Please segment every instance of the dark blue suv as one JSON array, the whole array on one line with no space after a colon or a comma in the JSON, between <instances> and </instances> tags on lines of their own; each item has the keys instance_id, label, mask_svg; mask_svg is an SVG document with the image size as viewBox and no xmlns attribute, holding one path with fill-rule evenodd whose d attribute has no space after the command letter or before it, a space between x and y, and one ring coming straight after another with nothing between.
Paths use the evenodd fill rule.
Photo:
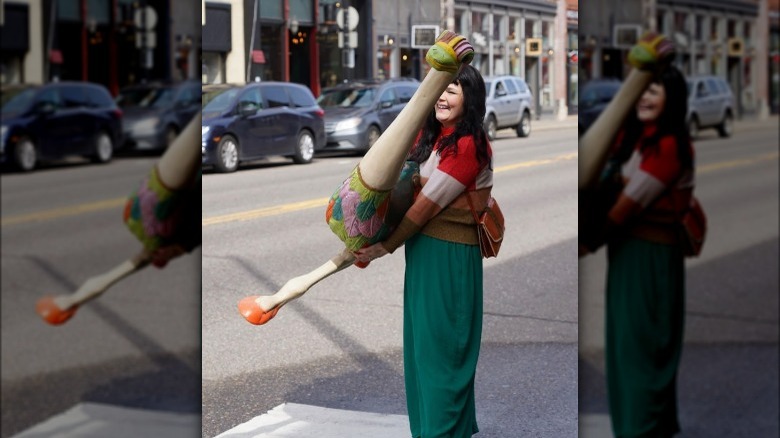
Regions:
<instances>
[{"instance_id":1,"label":"dark blue suv","mask_svg":"<svg viewBox=\"0 0 780 438\"><path fill-rule=\"evenodd\" d=\"M74 155L89 156L94 162L104 163L111 160L115 150L122 141L121 117L122 113L105 87L97 84L78 82L58 82L42 85L28 85L2 86L2 101L0 147L0 161L11 164L23 171L31 171L42 160L54 160Z\"/></svg>"},{"instance_id":2,"label":"dark blue suv","mask_svg":"<svg viewBox=\"0 0 780 438\"><path fill-rule=\"evenodd\" d=\"M324 123L324 112L307 87L298 84L279 82L260 82L246 85L242 87L228 88L215 96L202 108L202 164L213 165L219 172L231 172L236 170L240 162L274 155L291 156L296 164L310 163L315 152L323 148L326 142Z\"/></svg>"}]
</instances>

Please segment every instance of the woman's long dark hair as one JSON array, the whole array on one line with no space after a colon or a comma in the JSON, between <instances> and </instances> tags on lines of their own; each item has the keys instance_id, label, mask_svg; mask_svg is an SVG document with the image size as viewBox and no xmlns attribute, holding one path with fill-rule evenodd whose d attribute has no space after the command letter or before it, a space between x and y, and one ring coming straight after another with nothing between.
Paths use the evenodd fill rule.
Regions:
<instances>
[{"instance_id":1,"label":"woman's long dark hair","mask_svg":"<svg viewBox=\"0 0 780 438\"><path fill-rule=\"evenodd\" d=\"M666 98L663 110L655 123L657 128L654 134L643 140L639 150L643 152L649 148L657 148L662 137L673 136L677 143L678 158L683 168L690 168L694 165L692 155L689 148L690 138L686 122L688 103L688 91L686 81L682 73L673 66L669 66L653 82L664 87ZM621 142L617 158L621 161L627 160L643 132L644 124L637 118L636 111L632 111L629 115L625 124L624 136Z\"/></svg>"},{"instance_id":2,"label":"woman's long dark hair","mask_svg":"<svg viewBox=\"0 0 780 438\"><path fill-rule=\"evenodd\" d=\"M486 110L486 92L484 80L478 70L467 64L462 67L452 83L461 85L463 94L463 116L456 126L454 132L441 139L437 152L440 156L443 151L450 149L457 155L457 140L465 136L473 137L476 147L478 160L482 165L489 162L487 138L483 126L483 122ZM433 108L427 117L418 140L410 154L408 159L421 163L427 160L441 131L442 125L436 118L435 108Z\"/></svg>"}]
</instances>

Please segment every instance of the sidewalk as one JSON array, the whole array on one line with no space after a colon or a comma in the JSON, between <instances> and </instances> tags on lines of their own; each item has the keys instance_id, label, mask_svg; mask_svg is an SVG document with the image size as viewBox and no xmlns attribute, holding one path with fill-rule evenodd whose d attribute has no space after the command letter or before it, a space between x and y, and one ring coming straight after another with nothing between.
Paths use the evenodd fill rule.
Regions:
<instances>
[{"instance_id":1,"label":"sidewalk","mask_svg":"<svg viewBox=\"0 0 780 438\"><path fill-rule=\"evenodd\" d=\"M120 438L153 437L180 438L190 438L200 436L201 430L201 416L197 414L190 414L145 410L87 402L77 404L70 409L30 428L14 436L13 438L103 438L107 437Z\"/></svg>"}]
</instances>

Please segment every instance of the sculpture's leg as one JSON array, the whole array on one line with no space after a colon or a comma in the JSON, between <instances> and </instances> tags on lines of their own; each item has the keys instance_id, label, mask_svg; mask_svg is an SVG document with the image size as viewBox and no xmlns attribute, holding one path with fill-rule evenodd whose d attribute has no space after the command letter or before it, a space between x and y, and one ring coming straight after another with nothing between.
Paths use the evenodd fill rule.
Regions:
<instances>
[{"instance_id":1,"label":"sculpture's leg","mask_svg":"<svg viewBox=\"0 0 780 438\"><path fill-rule=\"evenodd\" d=\"M391 190L398 181L406 158L419 130L438 99L455 77L462 64L470 62L473 57L473 49L465 38L445 30L426 54L426 59L432 67L409 102L371 148L333 196L326 212L326 220L333 231L344 242L346 249L338 256L308 274L290 280L285 286L272 296L251 296L239 301L239 312L252 324L263 324L275 316L281 305L304 294L309 288L324 278L354 263L352 252L377 241L390 230L383 224L388 207Z\"/></svg>"},{"instance_id":2,"label":"sculpture's leg","mask_svg":"<svg viewBox=\"0 0 780 438\"><path fill-rule=\"evenodd\" d=\"M75 313L79 306L99 296L118 281L148 265L150 261L150 251L146 249L135 256L121 263L107 272L97 275L86 280L81 287L71 294L56 296L45 296L36 302L36 312L47 322L54 325L62 324L70 319ZM149 178L159 178L159 183L171 192L182 189L192 183L200 164L199 150L194 146L198 143L198 129L201 124L201 116L199 112L168 148L156 165L156 173ZM141 234L139 240L152 242L156 237L143 231L143 226L138 220L136 235Z\"/></svg>"}]
</instances>

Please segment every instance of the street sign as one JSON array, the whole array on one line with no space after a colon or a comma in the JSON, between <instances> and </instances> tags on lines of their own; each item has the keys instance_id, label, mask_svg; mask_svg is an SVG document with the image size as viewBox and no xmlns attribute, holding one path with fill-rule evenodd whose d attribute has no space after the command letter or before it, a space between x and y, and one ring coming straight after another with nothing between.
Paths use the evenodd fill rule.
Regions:
<instances>
[{"instance_id":1,"label":"street sign","mask_svg":"<svg viewBox=\"0 0 780 438\"><path fill-rule=\"evenodd\" d=\"M426 49L435 44L436 37L440 34L440 29L438 25L412 25L412 38L411 47L417 49Z\"/></svg>"},{"instance_id":2,"label":"street sign","mask_svg":"<svg viewBox=\"0 0 780 438\"><path fill-rule=\"evenodd\" d=\"M350 48L354 48L358 47L358 42L357 31L352 31L348 33L349 35L348 43ZM345 32L338 32L338 48L344 48L345 44L345 37L344 39Z\"/></svg>"},{"instance_id":3,"label":"street sign","mask_svg":"<svg viewBox=\"0 0 780 438\"><path fill-rule=\"evenodd\" d=\"M537 57L541 55L542 47L542 40L538 38L527 38L526 41L526 56L537 56Z\"/></svg>"},{"instance_id":4,"label":"street sign","mask_svg":"<svg viewBox=\"0 0 780 438\"><path fill-rule=\"evenodd\" d=\"M151 6L145 6L147 7L136 9L134 16L134 22L137 28L144 28L147 30L152 30L156 26L157 20L157 15L155 11ZM145 10L146 14L145 25L144 24L144 19L143 14Z\"/></svg>"},{"instance_id":5,"label":"street sign","mask_svg":"<svg viewBox=\"0 0 780 438\"><path fill-rule=\"evenodd\" d=\"M359 16L358 12L354 7L350 6L348 9L348 14L347 16L349 28L348 30L353 31L355 30L359 21ZM344 30L345 13L343 9L339 9L336 16L336 20L337 24L340 29Z\"/></svg>"},{"instance_id":6,"label":"street sign","mask_svg":"<svg viewBox=\"0 0 780 438\"><path fill-rule=\"evenodd\" d=\"M342 66L348 68L355 68L355 51L352 49L346 49L342 51Z\"/></svg>"},{"instance_id":7,"label":"street sign","mask_svg":"<svg viewBox=\"0 0 780 438\"><path fill-rule=\"evenodd\" d=\"M144 48L144 41L143 43L144 32L146 35L146 48L156 48L156 33L153 31L142 32L141 30L136 33L136 48Z\"/></svg>"}]
</instances>

